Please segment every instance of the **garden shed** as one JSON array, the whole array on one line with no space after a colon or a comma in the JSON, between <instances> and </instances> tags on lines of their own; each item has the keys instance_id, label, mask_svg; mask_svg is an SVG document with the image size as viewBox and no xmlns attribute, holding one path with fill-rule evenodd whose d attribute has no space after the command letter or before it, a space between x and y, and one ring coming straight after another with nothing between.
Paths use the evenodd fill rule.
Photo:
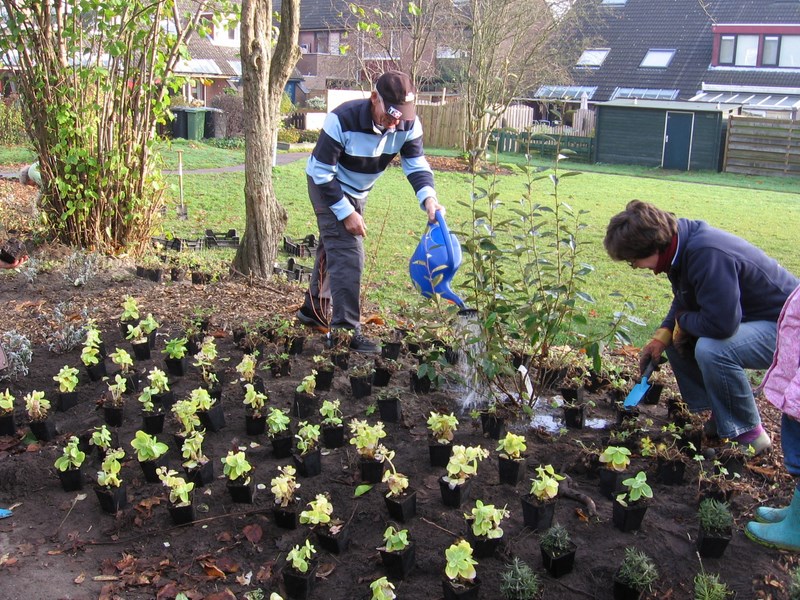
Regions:
<instances>
[{"instance_id":1,"label":"garden shed","mask_svg":"<svg viewBox=\"0 0 800 600\"><path fill-rule=\"evenodd\" d=\"M730 104L716 104L670 101L652 101L632 99L608 101L597 105L596 146L595 161L605 163L638 165L679 170L720 170L724 145L724 137L727 126L727 119L730 114L739 114L741 106Z\"/></svg>"}]
</instances>

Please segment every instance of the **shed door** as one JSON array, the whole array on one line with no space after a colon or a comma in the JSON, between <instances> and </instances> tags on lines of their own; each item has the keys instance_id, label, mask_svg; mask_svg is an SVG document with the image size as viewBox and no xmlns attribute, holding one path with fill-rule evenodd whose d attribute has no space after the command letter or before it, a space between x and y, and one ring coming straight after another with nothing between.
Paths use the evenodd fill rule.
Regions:
<instances>
[{"instance_id":1,"label":"shed door","mask_svg":"<svg viewBox=\"0 0 800 600\"><path fill-rule=\"evenodd\" d=\"M688 170L691 148L694 114L690 113L667 111L666 118L662 165L663 169Z\"/></svg>"}]
</instances>

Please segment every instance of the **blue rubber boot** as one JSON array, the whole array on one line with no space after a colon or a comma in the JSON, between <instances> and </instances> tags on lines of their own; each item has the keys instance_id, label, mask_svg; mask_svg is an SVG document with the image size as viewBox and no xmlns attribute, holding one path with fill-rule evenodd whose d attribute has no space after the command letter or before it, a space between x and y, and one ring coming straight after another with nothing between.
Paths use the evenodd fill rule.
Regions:
<instances>
[{"instance_id":1,"label":"blue rubber boot","mask_svg":"<svg viewBox=\"0 0 800 600\"><path fill-rule=\"evenodd\" d=\"M745 534L752 540L758 543L769 547L794 551L800 551L800 491L796 488L794 496L783 520L775 523L765 523L749 522L745 529Z\"/></svg>"},{"instance_id":2,"label":"blue rubber boot","mask_svg":"<svg viewBox=\"0 0 800 600\"><path fill-rule=\"evenodd\" d=\"M783 507L779 508L773 507L761 506L756 509L754 514L756 521L763 523L776 523L782 521L788 513L789 507Z\"/></svg>"}]
</instances>

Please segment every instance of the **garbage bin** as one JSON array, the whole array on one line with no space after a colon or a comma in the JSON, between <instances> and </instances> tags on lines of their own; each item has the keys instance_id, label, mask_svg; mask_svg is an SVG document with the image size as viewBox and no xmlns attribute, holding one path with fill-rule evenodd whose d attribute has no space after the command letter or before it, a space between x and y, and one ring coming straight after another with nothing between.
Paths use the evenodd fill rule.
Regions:
<instances>
[{"instance_id":1,"label":"garbage bin","mask_svg":"<svg viewBox=\"0 0 800 600\"><path fill-rule=\"evenodd\" d=\"M186 139L191 140L201 140L203 137L205 126L205 122L206 108L185 108L187 126Z\"/></svg>"},{"instance_id":2,"label":"garbage bin","mask_svg":"<svg viewBox=\"0 0 800 600\"><path fill-rule=\"evenodd\" d=\"M174 107L170 109L174 116L172 123L172 138L187 138L187 115L185 107Z\"/></svg>"},{"instance_id":3,"label":"garbage bin","mask_svg":"<svg viewBox=\"0 0 800 600\"><path fill-rule=\"evenodd\" d=\"M204 138L220 138L224 137L223 128L224 123L223 120L222 110L215 108L206 108L204 132Z\"/></svg>"}]
</instances>

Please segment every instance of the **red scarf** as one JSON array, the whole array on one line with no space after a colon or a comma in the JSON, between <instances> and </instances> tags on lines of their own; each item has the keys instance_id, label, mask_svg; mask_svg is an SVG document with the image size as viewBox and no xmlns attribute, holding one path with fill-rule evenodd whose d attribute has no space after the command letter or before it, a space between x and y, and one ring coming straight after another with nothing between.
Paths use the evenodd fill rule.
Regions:
<instances>
[{"instance_id":1,"label":"red scarf","mask_svg":"<svg viewBox=\"0 0 800 600\"><path fill-rule=\"evenodd\" d=\"M669 269L677 249L678 239L677 234L674 234L668 247L662 252L658 252L658 259L656 267L654 271L655 274L659 274L667 272Z\"/></svg>"}]
</instances>

